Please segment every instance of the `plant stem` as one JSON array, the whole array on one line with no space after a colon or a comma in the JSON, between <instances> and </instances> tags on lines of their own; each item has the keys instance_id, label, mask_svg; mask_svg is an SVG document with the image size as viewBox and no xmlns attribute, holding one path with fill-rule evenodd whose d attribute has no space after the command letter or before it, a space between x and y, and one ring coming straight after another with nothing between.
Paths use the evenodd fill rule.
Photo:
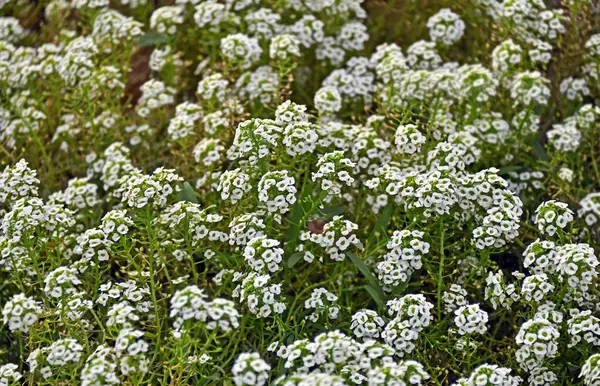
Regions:
<instances>
[{"instance_id":1,"label":"plant stem","mask_svg":"<svg viewBox=\"0 0 600 386\"><path fill-rule=\"evenodd\" d=\"M445 255L444 252L444 236L445 238L444 229L444 225L443 221L440 221L440 261L437 282L437 306L438 318L442 319L441 318L441 302L442 296L441 296L443 280Z\"/></svg>"}]
</instances>

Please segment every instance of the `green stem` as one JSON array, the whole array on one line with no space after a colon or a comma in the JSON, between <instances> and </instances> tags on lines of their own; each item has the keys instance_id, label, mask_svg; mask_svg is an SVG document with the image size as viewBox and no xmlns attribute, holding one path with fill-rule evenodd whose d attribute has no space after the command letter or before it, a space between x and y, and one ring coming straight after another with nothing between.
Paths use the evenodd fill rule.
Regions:
<instances>
[{"instance_id":1,"label":"green stem","mask_svg":"<svg viewBox=\"0 0 600 386\"><path fill-rule=\"evenodd\" d=\"M153 215L151 206L147 204L145 220L147 236L148 238L148 261L150 276L150 285L152 301L155 313L156 333L156 337L155 339L156 343L153 357L150 363L153 364L160 352L161 334L162 331L158 300L156 295L157 289L154 267L155 263L153 249L154 242L153 237L153 232L151 224L151 220Z\"/></svg>"},{"instance_id":2,"label":"green stem","mask_svg":"<svg viewBox=\"0 0 600 386\"><path fill-rule=\"evenodd\" d=\"M437 282L437 306L438 318L442 319L441 318L441 311L442 307L441 305L442 301L442 297L441 295L443 282L444 266L445 255L444 252L444 236L445 238L444 229L444 224L442 220L440 223L440 261Z\"/></svg>"},{"instance_id":3,"label":"green stem","mask_svg":"<svg viewBox=\"0 0 600 386\"><path fill-rule=\"evenodd\" d=\"M46 168L48 171L50 176L49 180L55 182L55 175L53 167L53 164L48 155L46 151L45 145L41 142L41 140L38 135L37 132L33 131L33 133L32 137L35 142L38 146L42 155L43 158L46 164Z\"/></svg>"}]
</instances>

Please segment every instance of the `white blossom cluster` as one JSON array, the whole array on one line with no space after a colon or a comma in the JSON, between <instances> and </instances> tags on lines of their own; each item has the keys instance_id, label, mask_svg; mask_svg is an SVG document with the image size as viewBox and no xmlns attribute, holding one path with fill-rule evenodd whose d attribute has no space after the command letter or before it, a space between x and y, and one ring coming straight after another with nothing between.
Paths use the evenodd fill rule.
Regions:
<instances>
[{"instance_id":1,"label":"white blossom cluster","mask_svg":"<svg viewBox=\"0 0 600 386\"><path fill-rule=\"evenodd\" d=\"M180 186L176 183L181 181L181 177L176 174L173 169L165 169L161 167L157 169L150 175L143 174L139 172L135 172L130 175L123 178L121 187L117 190L116 194L120 196L122 201L130 207L142 208L148 205L159 207L166 206L169 197L178 192Z\"/></svg>"},{"instance_id":2,"label":"white blossom cluster","mask_svg":"<svg viewBox=\"0 0 600 386\"><path fill-rule=\"evenodd\" d=\"M493 385L510 386L518 386L523 381L520 377L511 375L511 369L504 367L496 366L498 365L483 364L475 369L468 378L461 378L453 385L460 386L489 386Z\"/></svg>"},{"instance_id":3,"label":"white blossom cluster","mask_svg":"<svg viewBox=\"0 0 600 386\"><path fill-rule=\"evenodd\" d=\"M228 332L239 326L239 314L232 302L226 299L218 298L209 300L207 295L201 289L196 286L189 286L181 290L177 291L170 300L170 318L174 319L174 335L177 339L183 335L181 331L187 328L193 328L194 324L198 322L204 323L208 330L218 329L224 332ZM192 323L185 323L191 319Z\"/></svg>"},{"instance_id":4,"label":"white blossom cluster","mask_svg":"<svg viewBox=\"0 0 600 386\"><path fill-rule=\"evenodd\" d=\"M271 368L260 356L258 353L242 353L237 357L232 369L232 372L234 376L234 382L236 386L251 385L261 386L267 384L269 372Z\"/></svg>"},{"instance_id":5,"label":"white blossom cluster","mask_svg":"<svg viewBox=\"0 0 600 386\"><path fill-rule=\"evenodd\" d=\"M414 271L419 270L422 266L422 258L429 252L430 244L423 241L424 233L416 230L395 230L386 246L388 251L381 259L376 268L378 277L384 286L384 289L389 290L403 282L408 281Z\"/></svg>"},{"instance_id":6,"label":"white blossom cluster","mask_svg":"<svg viewBox=\"0 0 600 386\"><path fill-rule=\"evenodd\" d=\"M276 272L279 270L282 263L284 251L279 246L279 240L270 239L265 236L258 236L249 241L244 248L244 259L253 271L260 273Z\"/></svg>"},{"instance_id":7,"label":"white blossom cluster","mask_svg":"<svg viewBox=\"0 0 600 386\"><path fill-rule=\"evenodd\" d=\"M487 331L488 313L480 308L479 304L472 304L459 307L454 313L455 314L454 321L460 335L483 334Z\"/></svg>"},{"instance_id":8,"label":"white blossom cluster","mask_svg":"<svg viewBox=\"0 0 600 386\"><path fill-rule=\"evenodd\" d=\"M486 282L485 293L485 299L489 301L494 309L501 307L508 309L510 309L513 303L519 300L519 296L515 284L507 284L502 270L494 273L489 272L485 282Z\"/></svg>"},{"instance_id":9,"label":"white blossom cluster","mask_svg":"<svg viewBox=\"0 0 600 386\"><path fill-rule=\"evenodd\" d=\"M42 309L39 303L34 299L28 297L21 293L14 296L7 302L5 304L2 311L4 323L12 331L20 331L26 334L36 322L42 312Z\"/></svg>"},{"instance_id":10,"label":"white blossom cluster","mask_svg":"<svg viewBox=\"0 0 600 386\"><path fill-rule=\"evenodd\" d=\"M296 195L297 191L294 178L290 176L288 171L274 171L265 173L261 178L258 184L258 195L259 201L263 202L269 212L278 212L281 214L288 212L290 207L296 203Z\"/></svg>"},{"instance_id":11,"label":"white blossom cluster","mask_svg":"<svg viewBox=\"0 0 600 386\"><path fill-rule=\"evenodd\" d=\"M60 372L61 367L67 367L73 364L78 364L82 358L83 346L74 339L70 338L60 339L54 342L49 346L34 350L28 357L27 360L31 372L39 371L43 379L47 379L52 377L55 373Z\"/></svg>"},{"instance_id":12,"label":"white blossom cluster","mask_svg":"<svg viewBox=\"0 0 600 386\"><path fill-rule=\"evenodd\" d=\"M579 202L580 208L577 213L578 216L583 219L588 226L592 226L596 224L600 218L600 193L591 193L586 196Z\"/></svg>"},{"instance_id":13,"label":"white blossom cluster","mask_svg":"<svg viewBox=\"0 0 600 386\"><path fill-rule=\"evenodd\" d=\"M458 41L462 36L464 34L465 24L460 18L460 17L449 9L446 8L441 10L436 14L429 18L427 25L429 29L429 33L432 41L441 43L448 46L452 45Z\"/></svg>"},{"instance_id":14,"label":"white blossom cluster","mask_svg":"<svg viewBox=\"0 0 600 386\"><path fill-rule=\"evenodd\" d=\"M334 320L338 318L340 310L336 303L338 299L338 296L328 291L324 288L315 288L311 293L310 297L305 302L304 307L308 310L314 310L308 315L308 319L314 323L318 321L322 315L330 320Z\"/></svg>"},{"instance_id":15,"label":"white blossom cluster","mask_svg":"<svg viewBox=\"0 0 600 386\"><path fill-rule=\"evenodd\" d=\"M357 312L352 315L352 321L351 328L353 333L357 338L361 338L365 340L377 338L381 335L385 322L383 318L378 315L375 311L367 309L357 311Z\"/></svg>"},{"instance_id":16,"label":"white blossom cluster","mask_svg":"<svg viewBox=\"0 0 600 386\"><path fill-rule=\"evenodd\" d=\"M537 224L539 231L543 234L550 236L554 236L555 233L560 230L564 230L574 219L574 213L568 208L568 204L552 200L540 204L536 210L535 224Z\"/></svg>"},{"instance_id":17,"label":"white blossom cluster","mask_svg":"<svg viewBox=\"0 0 600 386\"><path fill-rule=\"evenodd\" d=\"M595 386L599 384L600 380L600 363L599 365L600 358L600 354L594 354L587 359L586 362L582 368L579 377L583 379L585 386Z\"/></svg>"},{"instance_id":18,"label":"white blossom cluster","mask_svg":"<svg viewBox=\"0 0 600 386\"><path fill-rule=\"evenodd\" d=\"M419 151L421 147L426 140L425 136L420 133L415 125L409 124L411 125L403 125L399 126L396 132L395 138L395 142L397 149L400 153L408 154L412 154Z\"/></svg>"},{"instance_id":19,"label":"white blossom cluster","mask_svg":"<svg viewBox=\"0 0 600 386\"><path fill-rule=\"evenodd\" d=\"M343 218L343 216L335 216L331 221L326 223L323 227L322 232L316 232L306 231L300 236L300 240L304 241L308 241L322 248L324 254L332 260L337 261L343 261L346 257L345 252L353 248L361 249L363 247L362 243L354 232L358 229L357 224ZM304 259L310 262L312 262L316 256L322 262L324 256L317 256L309 250L304 254Z\"/></svg>"},{"instance_id":20,"label":"white blossom cluster","mask_svg":"<svg viewBox=\"0 0 600 386\"><path fill-rule=\"evenodd\" d=\"M520 345L519 349L516 353L517 360L522 368L530 370L540 366L544 361L557 355L558 351L558 340L560 336L560 332L555 325L545 319L534 319L526 321L520 328L516 338L516 342Z\"/></svg>"},{"instance_id":21,"label":"white blossom cluster","mask_svg":"<svg viewBox=\"0 0 600 386\"><path fill-rule=\"evenodd\" d=\"M385 342L398 351L398 355L402 356L404 353L409 354L415 349L415 342L418 338L420 332L430 325L432 319L431 310L434 306L426 300L424 296L420 295L406 295L401 298L392 300L387 303L388 314L393 318L386 326L382 333L382 337Z\"/></svg>"},{"instance_id":22,"label":"white blossom cluster","mask_svg":"<svg viewBox=\"0 0 600 386\"><path fill-rule=\"evenodd\" d=\"M273 314L281 314L286 310L286 304L279 300L282 293L282 284L269 284L270 275L260 275L253 272L246 275L240 275L236 280L242 282L236 286L232 293L233 297L238 299L242 303L246 305L251 314L255 315L259 318L266 318Z\"/></svg>"},{"instance_id":23,"label":"white blossom cluster","mask_svg":"<svg viewBox=\"0 0 600 386\"><path fill-rule=\"evenodd\" d=\"M282 383L284 379L290 382L301 374L309 375L305 381L312 379L318 382L327 380L332 381L337 378L323 378L323 374L336 375L340 371L344 374L349 374L350 383L359 384L371 384L378 385L399 382L405 383L410 380L413 384L420 384L428 379L429 375L421 364L415 361L407 360L396 361L393 357L396 351L390 347L371 340L360 343L338 331L332 331L317 335L311 342L307 339L298 340L287 346L281 346L277 352L278 356L285 359L285 368L293 374L278 381Z\"/></svg>"}]
</instances>

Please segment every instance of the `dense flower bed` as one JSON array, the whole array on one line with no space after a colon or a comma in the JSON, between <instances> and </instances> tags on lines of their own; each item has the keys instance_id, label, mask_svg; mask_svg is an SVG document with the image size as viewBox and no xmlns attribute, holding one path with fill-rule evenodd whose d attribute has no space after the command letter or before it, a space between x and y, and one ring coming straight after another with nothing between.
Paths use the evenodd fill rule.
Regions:
<instances>
[{"instance_id":1,"label":"dense flower bed","mask_svg":"<svg viewBox=\"0 0 600 386\"><path fill-rule=\"evenodd\" d=\"M600 11L594 1L491 0L363 2L359 0L182 0L153 2L145 0L0 0L0 302L4 324L0 332L0 385L458 385L600 385L600 179Z\"/></svg>"}]
</instances>

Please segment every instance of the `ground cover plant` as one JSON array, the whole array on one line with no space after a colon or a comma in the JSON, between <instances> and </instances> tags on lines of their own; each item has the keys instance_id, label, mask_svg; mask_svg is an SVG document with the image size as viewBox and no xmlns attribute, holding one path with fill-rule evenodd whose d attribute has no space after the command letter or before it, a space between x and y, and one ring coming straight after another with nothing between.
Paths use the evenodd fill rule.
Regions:
<instances>
[{"instance_id":1,"label":"ground cover plant","mask_svg":"<svg viewBox=\"0 0 600 386\"><path fill-rule=\"evenodd\" d=\"M458 386L513 385L600 385L600 106L600 9L595 1L489 0L395 0L173 0L0 0L0 301L3 323L0 333L0 385L454 385Z\"/></svg>"}]
</instances>

